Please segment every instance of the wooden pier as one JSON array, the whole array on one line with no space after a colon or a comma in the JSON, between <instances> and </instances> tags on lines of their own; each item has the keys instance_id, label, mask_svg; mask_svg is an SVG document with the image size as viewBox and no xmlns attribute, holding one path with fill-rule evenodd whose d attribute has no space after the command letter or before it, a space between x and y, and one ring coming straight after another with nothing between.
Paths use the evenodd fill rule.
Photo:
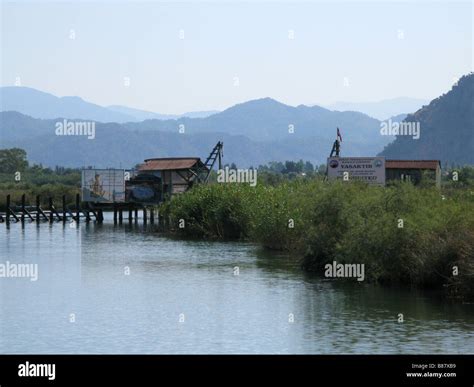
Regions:
<instances>
[{"instance_id":1,"label":"wooden pier","mask_svg":"<svg viewBox=\"0 0 474 387\"><path fill-rule=\"evenodd\" d=\"M10 194L6 196L5 212L0 212L0 223L20 222L24 225L25 221L38 223L69 222L73 221L77 223L83 221L87 223L93 221L97 223L103 223L104 219L104 211L108 211L113 212L113 218L114 224L122 224L124 220L123 212L128 212L127 219L129 223L133 222L137 223L139 218L139 210L143 215L142 219L144 224L150 223L153 224L155 220L155 214L154 207L148 207L142 204L132 203L81 203L79 193L75 197L75 204L67 206L66 195L62 196L60 207L57 207L52 198L48 196L46 208L41 206L41 197L37 195L33 204L27 202L25 193L21 197L21 204L16 204L12 203Z\"/></svg>"},{"instance_id":2,"label":"wooden pier","mask_svg":"<svg viewBox=\"0 0 474 387\"><path fill-rule=\"evenodd\" d=\"M130 224L133 220L137 224L139 217L139 211L142 211L143 217L142 215L143 224L147 225L148 221L148 216L149 214L151 224L154 224L155 220L155 213L154 206L147 207L146 205L135 203L113 203L106 208L110 209L113 213L113 218L114 224L122 224L124 220L123 214L128 212L128 216L127 219Z\"/></svg>"}]
</instances>

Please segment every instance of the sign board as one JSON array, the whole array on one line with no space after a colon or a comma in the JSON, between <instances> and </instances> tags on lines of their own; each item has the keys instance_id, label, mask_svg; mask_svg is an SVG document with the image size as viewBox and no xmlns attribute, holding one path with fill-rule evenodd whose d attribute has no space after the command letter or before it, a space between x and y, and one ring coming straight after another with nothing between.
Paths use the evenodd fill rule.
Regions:
<instances>
[{"instance_id":1,"label":"sign board","mask_svg":"<svg viewBox=\"0 0 474 387\"><path fill-rule=\"evenodd\" d=\"M125 202L125 170L121 169L84 169L82 172L82 200L86 202L106 203L119 202Z\"/></svg>"},{"instance_id":2,"label":"sign board","mask_svg":"<svg viewBox=\"0 0 474 387\"><path fill-rule=\"evenodd\" d=\"M368 184L381 185L385 185L385 157L331 157L327 159L328 171L328 179L338 179L352 181L357 180L367 182Z\"/></svg>"}]
</instances>

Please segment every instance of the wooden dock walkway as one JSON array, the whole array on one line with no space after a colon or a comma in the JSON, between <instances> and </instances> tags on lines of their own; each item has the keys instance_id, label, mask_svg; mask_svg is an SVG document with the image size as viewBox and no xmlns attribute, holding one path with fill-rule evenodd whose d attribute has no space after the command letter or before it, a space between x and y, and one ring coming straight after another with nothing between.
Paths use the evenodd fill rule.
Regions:
<instances>
[{"instance_id":1,"label":"wooden dock walkway","mask_svg":"<svg viewBox=\"0 0 474 387\"><path fill-rule=\"evenodd\" d=\"M0 212L0 223L20 222L23 223L26 221L39 223L68 222L74 222L79 223L84 220L87 223L93 221L101 224L104 220L104 211L113 211L113 218L114 224L122 224L124 220L123 212L128 212L127 219L130 224L133 220L137 222L139 218L138 214L141 210L143 214L142 219L144 224L148 224L148 215L151 225L155 220L155 213L154 208L150 208L145 205L136 203L81 203L79 193L75 198L75 205L71 206L67 205L66 196L62 195L62 202L60 207L56 207L53 198L49 197L47 201L48 205L44 209L41 205L41 199L40 194L36 196L34 205L27 204L26 195L22 194L20 204L12 204L10 195L6 196L5 212Z\"/></svg>"}]
</instances>

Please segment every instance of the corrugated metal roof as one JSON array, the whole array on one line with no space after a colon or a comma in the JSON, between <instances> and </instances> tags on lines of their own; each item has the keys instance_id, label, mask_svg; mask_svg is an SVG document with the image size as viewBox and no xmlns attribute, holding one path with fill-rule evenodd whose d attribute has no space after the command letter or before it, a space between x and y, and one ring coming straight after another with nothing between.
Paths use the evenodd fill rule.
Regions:
<instances>
[{"instance_id":1,"label":"corrugated metal roof","mask_svg":"<svg viewBox=\"0 0 474 387\"><path fill-rule=\"evenodd\" d=\"M385 165L386 169L429 169L436 170L440 164L440 160L386 160Z\"/></svg>"},{"instance_id":2,"label":"corrugated metal roof","mask_svg":"<svg viewBox=\"0 0 474 387\"><path fill-rule=\"evenodd\" d=\"M154 159L147 159L144 163L140 165L138 169L141 171L158 170L176 170L187 169L193 167L197 163L201 163L200 158L156 158Z\"/></svg>"}]
</instances>

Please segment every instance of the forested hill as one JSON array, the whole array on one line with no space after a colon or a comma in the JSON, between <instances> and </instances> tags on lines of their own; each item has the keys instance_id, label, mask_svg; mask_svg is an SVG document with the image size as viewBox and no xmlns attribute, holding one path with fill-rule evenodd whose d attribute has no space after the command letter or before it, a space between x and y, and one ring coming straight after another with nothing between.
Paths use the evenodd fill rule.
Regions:
<instances>
[{"instance_id":1,"label":"forested hill","mask_svg":"<svg viewBox=\"0 0 474 387\"><path fill-rule=\"evenodd\" d=\"M462 77L450 91L436 99L416 112L407 116L404 122L420 122L420 139L414 139L410 136L397 136L396 140L385 147L380 155L395 159L440 159L443 166L446 162L451 165L457 165L474 164L474 73Z\"/></svg>"}]
</instances>

